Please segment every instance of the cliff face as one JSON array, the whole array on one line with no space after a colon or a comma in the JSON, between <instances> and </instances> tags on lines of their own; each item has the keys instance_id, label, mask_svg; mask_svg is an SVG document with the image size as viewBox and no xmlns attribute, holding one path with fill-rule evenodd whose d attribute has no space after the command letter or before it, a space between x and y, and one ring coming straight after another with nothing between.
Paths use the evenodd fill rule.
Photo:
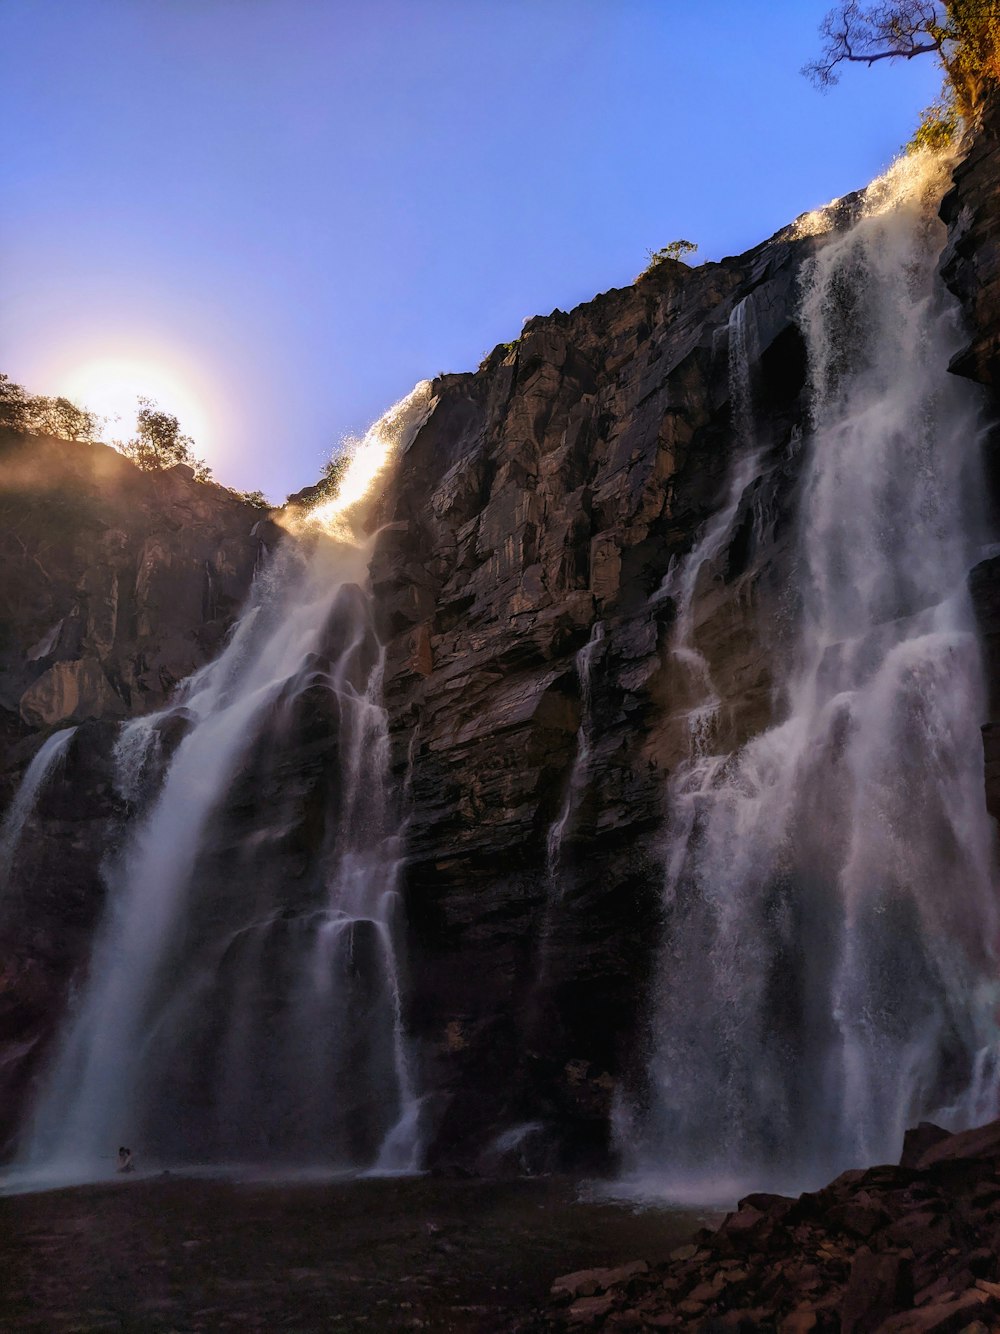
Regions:
<instances>
[{"instance_id":1,"label":"cliff face","mask_svg":"<svg viewBox=\"0 0 1000 1334\"><path fill-rule=\"evenodd\" d=\"M985 387L990 401L990 426L983 445L994 532L1000 520L1000 239L1000 98L993 98L968 155L955 172L953 188L942 203L942 216L949 226L949 243L943 257L942 274L961 302L968 318L970 340L950 367L957 373L977 381ZM973 570L970 583L984 645L990 714L983 728L988 807L995 819L1000 819L1000 556L990 555Z\"/></svg>"},{"instance_id":2,"label":"cliff face","mask_svg":"<svg viewBox=\"0 0 1000 1334\"><path fill-rule=\"evenodd\" d=\"M221 487L195 483L186 469L144 474L110 447L34 437L6 436L0 443L0 799L7 808L28 763L49 733L74 725L78 727L20 835L14 868L0 860L0 1143L14 1124L20 1096L59 1018L68 982L84 959L105 895L99 867L128 815L127 803L111 782L111 754L119 721L160 708L176 682L214 656L246 594L262 544L260 514Z\"/></svg>"},{"instance_id":3,"label":"cliff face","mask_svg":"<svg viewBox=\"0 0 1000 1334\"><path fill-rule=\"evenodd\" d=\"M738 260L703 266L664 265L629 289L611 292L572 312L531 320L515 346L497 349L475 375L445 377L435 384L441 403L404 458L372 572L390 642L386 695L397 745L397 770L410 795L408 904L412 932L413 1022L432 1066L431 1087L449 1093L433 1153L476 1154L496 1131L531 1125L517 1151L544 1162L598 1158L607 1152L613 1091L641 1047L644 995L658 931L665 776L689 751L690 678L667 648L676 603L655 593L706 518L726 502L735 435L729 385L729 318L740 301L755 330L751 373L763 447L759 477L737 501L731 541L702 569L694 601L694 639L726 704L719 730L728 749L767 724L772 709L768 662L788 618L786 534L802 411L803 347L794 323L797 273L813 244L784 234ZM559 849L550 845L572 789ZM586 690L578 655L589 641ZM590 754L580 763L580 737L590 736Z\"/></svg>"},{"instance_id":4,"label":"cliff face","mask_svg":"<svg viewBox=\"0 0 1000 1334\"><path fill-rule=\"evenodd\" d=\"M194 482L183 464L164 473L143 473L113 449L46 438L9 436L0 441L0 500L3 577L0 587L0 702L7 737L95 718L126 718L161 706L175 684L214 654L244 596L261 542L249 533L261 515L223 488Z\"/></svg>"},{"instance_id":5,"label":"cliff face","mask_svg":"<svg viewBox=\"0 0 1000 1334\"><path fill-rule=\"evenodd\" d=\"M640 1088L649 982L660 937L666 778L690 753L691 666L669 648L679 601L670 577L714 515L732 509L692 588L687 643L703 662L722 701L714 737L729 752L773 722L772 664L793 641L795 526L805 421L805 346L796 324L801 272L818 242L788 229L745 256L693 269L672 262L573 311L530 320L516 343L496 349L476 373L436 380L437 406L404 455L383 505L371 573L386 656L385 684L396 785L407 813L405 891L409 940L405 1017L419 1056L431 1164L577 1166L606 1161L617 1088ZM8 775L19 772L46 727L83 721L27 827L3 921L5 970L0 979L0 1098L10 1127L101 908L100 860L130 812L109 778L115 720L161 705L174 682L214 653L247 586L260 544L244 506L182 477L144 478L115 456L46 442L54 483L42 499L13 503L28 525L7 536L4 618L10 627L0 660ZM337 709L318 678L254 745L213 827L214 842L198 876L224 898L248 878L279 915L307 901L337 818ZM1000 332L997 111L993 111L943 208L950 238L942 272L966 307L971 340L952 368L997 391ZM985 734L990 809L1000 813L1000 558L987 558L972 575L993 697ZM736 353L754 404L756 460L751 477L732 488L741 432L733 369ZM60 486L86 500L61 527ZM18 446L8 445L6 477L17 479ZM993 497L1000 497L995 444L989 457ZM200 912L215 913L213 893L203 893Z\"/></svg>"}]
</instances>

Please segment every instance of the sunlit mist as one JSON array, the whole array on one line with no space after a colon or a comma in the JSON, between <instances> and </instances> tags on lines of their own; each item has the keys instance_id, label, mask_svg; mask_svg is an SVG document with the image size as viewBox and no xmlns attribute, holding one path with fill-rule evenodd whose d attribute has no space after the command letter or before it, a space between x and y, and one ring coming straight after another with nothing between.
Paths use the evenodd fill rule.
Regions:
<instances>
[{"instance_id":1,"label":"sunlit mist","mask_svg":"<svg viewBox=\"0 0 1000 1334\"><path fill-rule=\"evenodd\" d=\"M430 380L418 382L409 395L398 402L371 426L362 438L345 440L342 448L351 458L333 496L321 502L302 514L289 517L286 521L294 530L319 529L341 541L354 541L357 535L352 522L365 502L375 499L379 483L398 451L406 446L429 414L433 405Z\"/></svg>"},{"instance_id":2,"label":"sunlit mist","mask_svg":"<svg viewBox=\"0 0 1000 1334\"><path fill-rule=\"evenodd\" d=\"M873 217L890 212L901 205L920 207L929 199L940 196L945 187L945 182L954 164L954 155L951 149L924 149L917 152L904 153L895 159L887 170L868 186L858 204L864 217ZM824 206L798 216L788 230L794 240L826 234L837 226L838 210L844 201L835 197Z\"/></svg>"}]
</instances>

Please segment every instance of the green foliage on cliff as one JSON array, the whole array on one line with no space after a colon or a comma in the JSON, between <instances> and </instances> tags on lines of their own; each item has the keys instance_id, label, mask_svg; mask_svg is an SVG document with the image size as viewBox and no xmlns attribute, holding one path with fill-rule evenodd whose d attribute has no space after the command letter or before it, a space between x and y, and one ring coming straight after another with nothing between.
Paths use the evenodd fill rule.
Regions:
<instances>
[{"instance_id":1,"label":"green foliage on cliff","mask_svg":"<svg viewBox=\"0 0 1000 1334\"><path fill-rule=\"evenodd\" d=\"M962 120L949 88L945 88L940 98L922 111L917 129L905 146L908 154L925 149L936 150L944 147L953 142L961 130Z\"/></svg>"},{"instance_id":2,"label":"green foliage on cliff","mask_svg":"<svg viewBox=\"0 0 1000 1334\"><path fill-rule=\"evenodd\" d=\"M652 272L666 262L677 262L682 260L683 256L695 253L698 248L697 244L684 239L677 239L656 251L647 250L648 264L639 276L640 278Z\"/></svg>"},{"instance_id":3,"label":"green foliage on cliff","mask_svg":"<svg viewBox=\"0 0 1000 1334\"><path fill-rule=\"evenodd\" d=\"M335 455L324 464L320 479L314 486L308 487L303 491L291 493L285 499L285 505L299 506L306 505L310 506L332 499L336 494L352 458L346 451Z\"/></svg>"},{"instance_id":4,"label":"green foliage on cliff","mask_svg":"<svg viewBox=\"0 0 1000 1334\"><path fill-rule=\"evenodd\" d=\"M25 429L25 407L26 393L22 386L12 381L6 374L0 373L0 426L6 429L20 431Z\"/></svg>"},{"instance_id":5,"label":"green foliage on cliff","mask_svg":"<svg viewBox=\"0 0 1000 1334\"><path fill-rule=\"evenodd\" d=\"M954 90L955 104L960 115L967 119L976 113L990 90L1000 88L1000 9L995 0L951 0L947 5L948 31L942 48L941 59L949 82Z\"/></svg>"},{"instance_id":6,"label":"green foliage on cliff","mask_svg":"<svg viewBox=\"0 0 1000 1334\"><path fill-rule=\"evenodd\" d=\"M498 344L492 350L483 352L477 370L483 371L490 365L492 361L501 362L518 346L520 339Z\"/></svg>"},{"instance_id":7,"label":"green foliage on cliff","mask_svg":"<svg viewBox=\"0 0 1000 1334\"><path fill-rule=\"evenodd\" d=\"M32 395L7 375L0 372L0 427L20 435L42 435L86 443L96 442L105 420L64 398ZM210 481L212 476L210 467L194 453L194 439L182 433L177 417L158 409L152 400L140 397L134 436L127 441L113 441L115 447L144 471L152 472L167 469L179 463L191 467L196 481ZM261 510L271 510L272 504L261 491L243 491L226 487L244 503ZM334 473L339 483L339 470L346 466L346 458L327 465L327 474Z\"/></svg>"}]
</instances>

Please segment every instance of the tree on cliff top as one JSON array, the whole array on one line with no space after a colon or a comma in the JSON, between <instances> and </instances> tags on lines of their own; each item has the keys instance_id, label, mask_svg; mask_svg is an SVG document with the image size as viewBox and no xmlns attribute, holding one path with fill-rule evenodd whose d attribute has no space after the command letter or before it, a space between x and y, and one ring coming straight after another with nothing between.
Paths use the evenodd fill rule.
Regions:
<instances>
[{"instance_id":1,"label":"tree on cliff top","mask_svg":"<svg viewBox=\"0 0 1000 1334\"><path fill-rule=\"evenodd\" d=\"M102 420L97 415L79 407L66 398L31 395L19 384L13 381L6 374L0 373L0 427L20 433L39 435L49 435L72 441L95 441Z\"/></svg>"},{"instance_id":2,"label":"tree on cliff top","mask_svg":"<svg viewBox=\"0 0 1000 1334\"><path fill-rule=\"evenodd\" d=\"M55 397L37 396L29 399L29 413L30 429L36 434L46 434L73 441L92 441L96 439L102 419L60 396Z\"/></svg>"},{"instance_id":3,"label":"tree on cliff top","mask_svg":"<svg viewBox=\"0 0 1000 1334\"><path fill-rule=\"evenodd\" d=\"M647 250L648 263L645 269L638 276L636 281L655 270L667 262L682 262L683 256L695 253L698 249L698 245L684 239L678 239L655 251Z\"/></svg>"},{"instance_id":4,"label":"tree on cliff top","mask_svg":"<svg viewBox=\"0 0 1000 1334\"><path fill-rule=\"evenodd\" d=\"M178 418L158 409L152 400L140 396L135 435L128 442L115 442L120 450L140 468L146 471L162 470L181 464L192 468L196 480L207 481L211 476L211 470L204 460L197 458L193 451L194 442L192 438L181 433Z\"/></svg>"},{"instance_id":5,"label":"tree on cliff top","mask_svg":"<svg viewBox=\"0 0 1000 1334\"><path fill-rule=\"evenodd\" d=\"M966 122L974 119L990 87L1000 85L1000 10L996 0L903 0L869 6L851 0L828 13L820 29L824 44L820 58L805 67L805 72L822 87L836 83L844 63L872 64L884 60L908 60L923 54L936 55L946 79L945 110L952 108Z\"/></svg>"},{"instance_id":6,"label":"tree on cliff top","mask_svg":"<svg viewBox=\"0 0 1000 1334\"><path fill-rule=\"evenodd\" d=\"M11 380L8 375L0 372L0 427L17 432L25 431L27 427L27 403L28 397L23 386Z\"/></svg>"},{"instance_id":7,"label":"tree on cliff top","mask_svg":"<svg viewBox=\"0 0 1000 1334\"><path fill-rule=\"evenodd\" d=\"M108 420L79 407L66 398L29 394L24 387L0 371L0 428L22 435L52 436L65 440L88 443L97 441L99 432ZM129 441L113 441L116 448L144 471L165 470L179 463L191 467L196 481L211 481L211 468L194 454L194 439L181 433L178 418L158 409L152 400L140 396L135 435ZM253 508L264 510L272 508L270 501L259 490L246 492L226 487L235 496ZM345 457L328 463L325 473L331 487L336 484L348 461Z\"/></svg>"}]
</instances>

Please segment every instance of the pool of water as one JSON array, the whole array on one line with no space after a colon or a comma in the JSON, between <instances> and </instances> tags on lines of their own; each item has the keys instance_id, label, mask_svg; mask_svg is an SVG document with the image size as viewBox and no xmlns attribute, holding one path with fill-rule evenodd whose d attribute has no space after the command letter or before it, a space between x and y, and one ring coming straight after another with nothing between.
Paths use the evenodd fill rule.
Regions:
<instances>
[{"instance_id":1,"label":"pool of water","mask_svg":"<svg viewBox=\"0 0 1000 1334\"><path fill-rule=\"evenodd\" d=\"M577 1269L635 1259L659 1260L719 1214L609 1200L574 1181L552 1178L487 1181L428 1176L280 1182L173 1176L133 1179L0 1198L0 1327L6 1331L149 1331L289 1330L299 1334L340 1328L385 1331L424 1329L437 1334L511 1334L543 1303L554 1276Z\"/></svg>"}]
</instances>

